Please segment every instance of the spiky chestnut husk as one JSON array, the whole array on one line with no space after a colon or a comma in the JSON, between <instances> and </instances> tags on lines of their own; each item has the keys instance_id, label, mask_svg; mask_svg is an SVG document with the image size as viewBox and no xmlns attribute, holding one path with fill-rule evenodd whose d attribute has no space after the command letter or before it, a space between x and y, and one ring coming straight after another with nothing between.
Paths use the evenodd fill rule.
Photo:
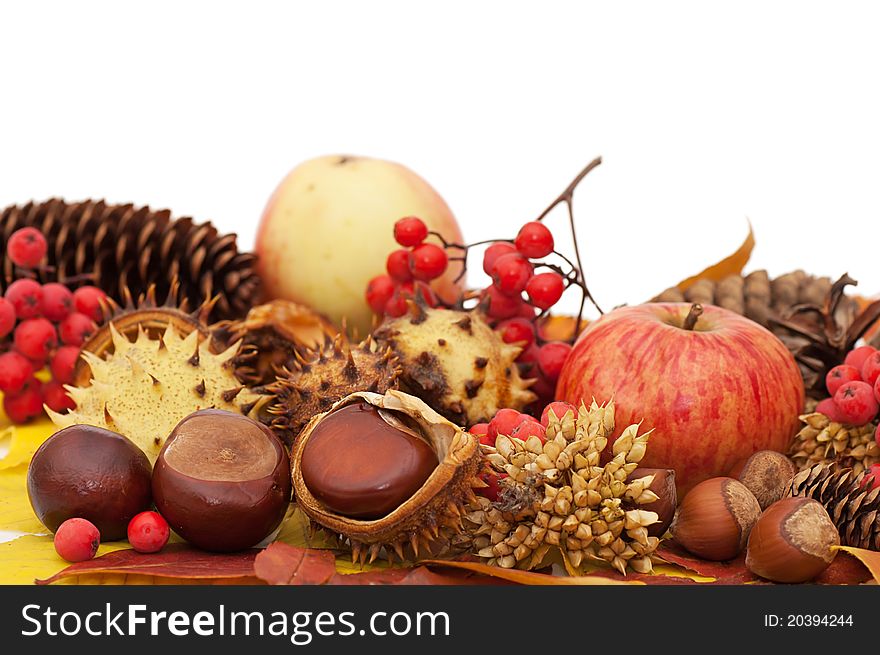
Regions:
<instances>
[{"instance_id":1,"label":"spiky chestnut husk","mask_svg":"<svg viewBox=\"0 0 880 655\"><path fill-rule=\"evenodd\" d=\"M169 325L174 327L178 334L185 336L193 332L198 332L202 340L210 337L207 321L215 301L209 301L190 311L186 300L179 301L178 296L179 287L175 281L163 303L157 302L155 285L151 287L135 301L126 288L124 295L124 304L121 305L109 298L105 299L104 310L104 322L82 345L81 350L103 359L113 352L114 342L110 326L111 322L115 330L130 340L135 339L140 331L144 331L150 338L157 339L164 334ZM85 358L80 358L77 362L74 375L74 385L79 386L87 386L91 377L91 370Z\"/></svg>"},{"instance_id":2,"label":"spiky chestnut husk","mask_svg":"<svg viewBox=\"0 0 880 655\"><path fill-rule=\"evenodd\" d=\"M275 300L251 308L244 319L219 322L211 326L212 335L221 344L229 345L241 340L241 347L233 361L236 376L244 384L250 387L271 384L285 367L290 367L294 360L297 349L317 349L328 339L334 339L339 333L330 322L307 307L285 300Z\"/></svg>"},{"instance_id":3,"label":"spiky chestnut husk","mask_svg":"<svg viewBox=\"0 0 880 655\"><path fill-rule=\"evenodd\" d=\"M392 389L383 395L366 392L354 393L334 404L330 411L313 417L294 444L291 454L293 485L297 504L315 526L336 537L351 549L352 561L373 562L382 554L392 562L395 556L402 561L449 555L455 551L458 536L463 532L462 515L477 502L473 489L486 486L477 476L483 464L478 440L434 411L420 399ZM361 400L379 408L404 414L418 425L425 439L436 453L439 463L420 489L396 509L382 518L371 520L358 520L334 513L319 502L305 484L300 465L309 437L322 420L334 411Z\"/></svg>"},{"instance_id":4,"label":"spiky chestnut husk","mask_svg":"<svg viewBox=\"0 0 880 655\"><path fill-rule=\"evenodd\" d=\"M380 345L391 347L398 356L402 367L401 389L420 398L445 417L462 426L488 421L502 408L522 409L537 398L529 389L532 381L522 379L515 361L521 351L520 347L505 343L499 334L490 327L480 313L445 309L434 309L410 303L408 315L385 321L373 334Z\"/></svg>"},{"instance_id":5,"label":"spiky chestnut husk","mask_svg":"<svg viewBox=\"0 0 880 655\"><path fill-rule=\"evenodd\" d=\"M82 353L92 372L91 384L87 386L64 386L77 406L64 415L46 409L54 423L60 427L83 424L105 428L124 435L134 442L154 463L167 437L178 422L195 411L208 408L223 409L253 416L268 399L241 386L235 378L229 364L237 349L236 345L219 354L214 352L196 329L184 337L170 323L159 338L153 338L141 327L133 342L121 334L112 321L108 327L114 350L103 359L87 350Z\"/></svg>"},{"instance_id":6,"label":"spiky chestnut husk","mask_svg":"<svg viewBox=\"0 0 880 655\"><path fill-rule=\"evenodd\" d=\"M350 346L340 334L332 341L327 341L316 350L296 351L293 363L278 376L277 382L265 387L265 392L274 397L267 411L271 418L269 426L289 447L308 422L315 416L330 409L333 404L355 392L362 391L383 394L389 390L398 388L398 380L401 372L397 358L390 348L381 348L370 338L355 346Z\"/></svg>"}]
</instances>

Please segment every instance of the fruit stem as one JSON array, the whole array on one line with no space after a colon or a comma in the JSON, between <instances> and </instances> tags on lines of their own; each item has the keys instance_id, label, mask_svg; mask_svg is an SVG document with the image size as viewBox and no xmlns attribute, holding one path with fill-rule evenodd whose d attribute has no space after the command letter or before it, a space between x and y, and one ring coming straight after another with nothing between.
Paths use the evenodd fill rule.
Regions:
<instances>
[{"instance_id":1,"label":"fruit stem","mask_svg":"<svg viewBox=\"0 0 880 655\"><path fill-rule=\"evenodd\" d=\"M693 303L688 314L684 321L683 328L688 331L693 330L699 318L703 313L703 309L702 305L698 303Z\"/></svg>"}]
</instances>

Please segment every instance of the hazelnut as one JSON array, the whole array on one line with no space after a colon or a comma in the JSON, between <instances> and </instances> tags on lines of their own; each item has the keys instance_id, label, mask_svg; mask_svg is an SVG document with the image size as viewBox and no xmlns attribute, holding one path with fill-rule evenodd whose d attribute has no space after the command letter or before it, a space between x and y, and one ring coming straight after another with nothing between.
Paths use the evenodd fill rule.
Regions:
<instances>
[{"instance_id":1,"label":"hazelnut","mask_svg":"<svg viewBox=\"0 0 880 655\"><path fill-rule=\"evenodd\" d=\"M647 528L649 536L661 537L665 534L671 523L674 516L677 504L677 494L675 482L675 472L671 469L640 468L634 470L627 478L628 482L648 476L654 476L653 482L645 488L657 495L657 500L647 504L642 508L658 513L658 521Z\"/></svg>"},{"instance_id":2,"label":"hazelnut","mask_svg":"<svg viewBox=\"0 0 880 655\"><path fill-rule=\"evenodd\" d=\"M330 413L315 426L303 451L299 466L305 486L325 507L343 516L360 519L376 519L386 516L401 505L417 491L439 465L437 454L414 426L407 423L404 414L381 409L362 400Z\"/></svg>"},{"instance_id":3,"label":"hazelnut","mask_svg":"<svg viewBox=\"0 0 880 655\"><path fill-rule=\"evenodd\" d=\"M765 450L754 453L749 457L737 463L728 475L742 482L755 496L762 510L784 497L787 486L797 471L795 464L785 455L776 451Z\"/></svg>"},{"instance_id":4,"label":"hazelnut","mask_svg":"<svg viewBox=\"0 0 880 655\"><path fill-rule=\"evenodd\" d=\"M673 538L688 551L707 560L721 561L735 558L745 547L750 531L761 513L760 506L752 493L739 481L725 477L716 477L699 483L686 494L680 505L678 514L671 528Z\"/></svg>"},{"instance_id":5,"label":"hazelnut","mask_svg":"<svg viewBox=\"0 0 880 655\"><path fill-rule=\"evenodd\" d=\"M840 544L839 532L821 503L811 498L791 497L772 504L757 521L748 540L746 566L752 573L775 582L788 583L800 583L812 580L826 569L834 559L837 552L834 547Z\"/></svg>"}]
</instances>

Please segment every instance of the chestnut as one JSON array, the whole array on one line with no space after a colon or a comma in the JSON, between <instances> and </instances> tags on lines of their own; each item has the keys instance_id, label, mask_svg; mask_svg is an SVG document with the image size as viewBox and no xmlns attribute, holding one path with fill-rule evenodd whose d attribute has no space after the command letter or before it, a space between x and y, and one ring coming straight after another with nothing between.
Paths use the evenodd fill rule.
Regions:
<instances>
[{"instance_id":1,"label":"chestnut","mask_svg":"<svg viewBox=\"0 0 880 655\"><path fill-rule=\"evenodd\" d=\"M439 464L435 451L420 435L416 426L407 423L404 414L381 409L362 400L343 407L329 414L315 426L302 453L300 469L304 483L315 498L332 511L344 516L361 519L376 519L386 516L414 494L425 482Z\"/></svg>"},{"instance_id":2,"label":"chestnut","mask_svg":"<svg viewBox=\"0 0 880 655\"><path fill-rule=\"evenodd\" d=\"M699 483L685 495L671 528L673 538L688 551L707 560L722 561L735 558L745 547L750 532L761 512L758 502L752 493L739 481L725 477L715 477Z\"/></svg>"},{"instance_id":3,"label":"chestnut","mask_svg":"<svg viewBox=\"0 0 880 655\"><path fill-rule=\"evenodd\" d=\"M245 549L257 544L272 533L283 520L290 500L291 486L289 459L284 446L267 427L241 414L215 409L199 410L182 419L170 434L157 459L152 478L153 495L157 508L175 532L194 546L208 551L227 552Z\"/></svg>"},{"instance_id":4,"label":"chestnut","mask_svg":"<svg viewBox=\"0 0 880 655\"><path fill-rule=\"evenodd\" d=\"M762 450L737 463L729 473L729 477L737 479L745 485L755 496L762 510L768 507L783 497L792 478L797 472L797 468L792 460L784 454L774 451Z\"/></svg>"},{"instance_id":5,"label":"chestnut","mask_svg":"<svg viewBox=\"0 0 880 655\"><path fill-rule=\"evenodd\" d=\"M675 482L675 472L671 469L661 469L638 467L627 478L628 482L649 476L654 476L653 482L646 488L658 496L656 501L641 506L641 508L658 514L658 521L646 528L649 536L661 537L665 534L673 520L677 505L677 492Z\"/></svg>"},{"instance_id":6,"label":"chestnut","mask_svg":"<svg viewBox=\"0 0 880 655\"><path fill-rule=\"evenodd\" d=\"M789 497L772 504L757 521L749 536L745 566L753 573L771 581L785 583L800 583L812 580L825 570L835 558L837 552L835 547L840 544L840 535L824 506L816 500L803 497Z\"/></svg>"},{"instance_id":7,"label":"chestnut","mask_svg":"<svg viewBox=\"0 0 880 655\"><path fill-rule=\"evenodd\" d=\"M103 542L126 538L128 522L137 514L149 508L151 504L151 466L148 458L134 443L124 436L106 429L87 425L72 425L55 433L40 446L32 458L27 475L27 489L30 502L37 517L50 531L55 532L64 521L71 518L87 519L98 528Z\"/></svg>"}]
</instances>

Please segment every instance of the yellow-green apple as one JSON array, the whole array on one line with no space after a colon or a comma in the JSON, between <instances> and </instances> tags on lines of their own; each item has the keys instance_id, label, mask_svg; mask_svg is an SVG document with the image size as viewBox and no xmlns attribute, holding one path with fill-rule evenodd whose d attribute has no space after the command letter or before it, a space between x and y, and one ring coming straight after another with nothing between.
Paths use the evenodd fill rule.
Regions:
<instances>
[{"instance_id":1,"label":"yellow-green apple","mask_svg":"<svg viewBox=\"0 0 880 655\"><path fill-rule=\"evenodd\" d=\"M804 403L804 388L801 374L789 350L775 335L751 320L722 308L681 303L652 303L614 310L590 325L582 332L563 368L557 386L557 399L575 403L614 398L617 425L624 426L644 419L643 428L653 430L642 466L674 469L680 497L703 479L726 474L736 462L760 450L785 450L797 430Z\"/></svg>"},{"instance_id":2,"label":"yellow-green apple","mask_svg":"<svg viewBox=\"0 0 880 655\"><path fill-rule=\"evenodd\" d=\"M387 255L397 247L393 237L393 225L398 219L412 215L420 217L431 230L438 232L448 241L462 243L461 232L452 212L438 193L420 176L400 164L372 158L335 155L309 160L296 167L284 178L271 197L262 217L257 236L255 250L259 257L258 267L267 297L291 300L311 307L339 325L344 320L362 335L369 331L373 317L365 299L365 290L370 279L385 272ZM453 262L444 276L431 285L442 299L452 303L457 297L458 287L453 281L461 270L459 262Z\"/></svg>"}]
</instances>

